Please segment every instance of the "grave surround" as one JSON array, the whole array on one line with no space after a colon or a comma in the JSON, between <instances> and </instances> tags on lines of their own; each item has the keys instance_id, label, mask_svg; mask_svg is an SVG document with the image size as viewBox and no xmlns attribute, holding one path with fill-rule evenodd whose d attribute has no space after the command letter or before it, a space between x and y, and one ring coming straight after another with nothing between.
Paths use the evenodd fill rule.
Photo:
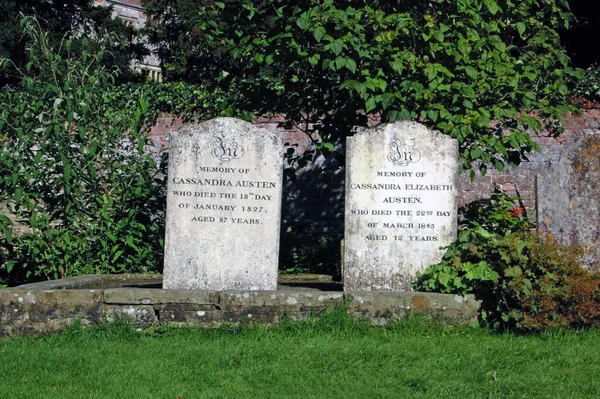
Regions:
<instances>
[{"instance_id":1,"label":"grave surround","mask_svg":"<svg viewBox=\"0 0 600 399\"><path fill-rule=\"evenodd\" d=\"M161 285L162 275L89 275L67 279L34 283L8 289L0 289L0 338L4 336L42 334L62 329L75 322L89 325L117 319L128 320L143 327L157 324L211 327L234 323L275 323L283 319L301 320L340 307L350 316L370 320L373 324L384 325L390 320L401 319L414 312L419 312L454 323L463 324L476 320L479 303L472 295L462 296L447 294L408 292L370 293L345 293L338 291L328 291L330 284L319 285L312 283L304 286L296 279L289 281L290 276L281 276L279 280L280 287L279 291L222 291L166 290L147 288Z\"/></svg>"},{"instance_id":2,"label":"grave surround","mask_svg":"<svg viewBox=\"0 0 600 399\"><path fill-rule=\"evenodd\" d=\"M280 137L246 122L232 118L217 118L195 126L186 127L171 137L168 183L164 275L164 289L227 290L275 290L277 285L282 183L283 147Z\"/></svg>"},{"instance_id":3,"label":"grave surround","mask_svg":"<svg viewBox=\"0 0 600 399\"><path fill-rule=\"evenodd\" d=\"M401 291L408 290L417 273L440 261L444 253L441 247L446 246L456 239L458 187L458 146L456 140L414 122L397 122L359 133L347 140L346 198L345 215L345 240L343 254L343 279L345 291Z\"/></svg>"}]
</instances>

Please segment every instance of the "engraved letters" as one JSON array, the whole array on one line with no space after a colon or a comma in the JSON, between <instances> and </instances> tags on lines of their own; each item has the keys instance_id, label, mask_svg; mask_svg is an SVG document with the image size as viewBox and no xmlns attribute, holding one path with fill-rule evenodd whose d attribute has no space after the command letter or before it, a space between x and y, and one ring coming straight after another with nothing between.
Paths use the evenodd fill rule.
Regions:
<instances>
[{"instance_id":1,"label":"engraved letters","mask_svg":"<svg viewBox=\"0 0 600 399\"><path fill-rule=\"evenodd\" d=\"M400 166L406 166L411 163L415 163L419 161L421 156L419 152L414 147L415 138L409 139L407 144L402 144L398 141L392 141L390 145L391 151L387 155L387 159L394 164Z\"/></svg>"},{"instance_id":2,"label":"engraved letters","mask_svg":"<svg viewBox=\"0 0 600 399\"><path fill-rule=\"evenodd\" d=\"M242 146L238 144L234 139L226 140L223 136L217 135L219 136L214 136L213 143L214 145L211 152L212 156L218 159L222 162L227 163L233 159L237 159L242 158L244 154L244 150Z\"/></svg>"}]
</instances>

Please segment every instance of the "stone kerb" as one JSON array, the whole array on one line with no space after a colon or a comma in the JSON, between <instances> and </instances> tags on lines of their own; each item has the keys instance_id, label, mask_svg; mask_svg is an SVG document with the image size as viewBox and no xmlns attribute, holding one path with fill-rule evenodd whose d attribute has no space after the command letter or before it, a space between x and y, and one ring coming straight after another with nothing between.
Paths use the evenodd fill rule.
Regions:
<instances>
[{"instance_id":1,"label":"stone kerb","mask_svg":"<svg viewBox=\"0 0 600 399\"><path fill-rule=\"evenodd\" d=\"M384 324L391 320L403 317L414 312L423 312L427 315L438 317L452 323L464 323L476 319L479 303L471 294L465 297L446 294L403 292L389 292L385 293L361 292L344 293L337 291L322 291L314 289L288 287L278 291L228 291L168 290L133 288L40 290L36 289L0 289L0 336L25 334L41 334L66 328L77 321L86 325L99 323L105 320L125 319L140 325L149 325L158 323L209 327L229 323L274 323L286 317L299 320L339 307L344 307L349 315L369 319L375 324Z\"/></svg>"},{"instance_id":2,"label":"stone kerb","mask_svg":"<svg viewBox=\"0 0 600 399\"><path fill-rule=\"evenodd\" d=\"M362 132L347 139L345 229L343 263L344 291L399 291L410 290L410 284L415 278L416 273L441 260L444 252L440 247L448 245L456 238L458 185L458 146L456 140L413 122L398 122Z\"/></svg>"},{"instance_id":3,"label":"stone kerb","mask_svg":"<svg viewBox=\"0 0 600 399\"><path fill-rule=\"evenodd\" d=\"M283 146L280 138L271 132L255 128L252 124L232 118L217 118L196 126L186 127L171 137L168 183L164 275L163 287L167 289L231 290L275 290L277 285L283 164Z\"/></svg>"}]
</instances>

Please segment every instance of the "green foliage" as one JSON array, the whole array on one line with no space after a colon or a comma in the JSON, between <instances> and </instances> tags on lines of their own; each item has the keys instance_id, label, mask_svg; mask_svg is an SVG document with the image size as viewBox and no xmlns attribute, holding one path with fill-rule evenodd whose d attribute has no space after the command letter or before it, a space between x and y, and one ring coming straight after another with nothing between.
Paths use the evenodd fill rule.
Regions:
<instances>
[{"instance_id":1,"label":"green foliage","mask_svg":"<svg viewBox=\"0 0 600 399\"><path fill-rule=\"evenodd\" d=\"M505 239L509 235L511 244L514 237L530 227L528 220L524 217L522 207L514 205L518 198L509 196L497 190L490 198L474 201L459 210L459 230L457 240L448 247L440 264L431 266L422 273L418 273L414 288L420 290L465 295L471 293L477 293L481 286L495 283L500 276L494 266L508 264L516 253L512 247Z\"/></svg>"},{"instance_id":2,"label":"green foliage","mask_svg":"<svg viewBox=\"0 0 600 399\"><path fill-rule=\"evenodd\" d=\"M184 80L188 83L205 83L216 81L224 70L230 70L233 66L229 55L206 45L205 39L201 31L196 26L202 24L206 17L205 9L216 6L213 0L199 2L194 0L142 0L145 11L150 17L143 31L161 61L164 79L172 81Z\"/></svg>"},{"instance_id":3,"label":"green foliage","mask_svg":"<svg viewBox=\"0 0 600 399\"><path fill-rule=\"evenodd\" d=\"M600 326L600 274L593 274L583 269L580 262L581 250L577 248L569 248L558 244L550 237L539 237L527 229L529 224L520 216L519 208L510 209L511 198L497 193L494 198L472 206L464 214L477 215L469 211L480 209L484 212L478 220L466 220L462 223L458 239L448 247L441 263L432 266L418 275L414 286L417 290L459 294L463 295L471 293L482 301L480 313L482 323L494 329L505 330L535 331L558 326L580 327Z\"/></svg>"},{"instance_id":4,"label":"green foliage","mask_svg":"<svg viewBox=\"0 0 600 399\"><path fill-rule=\"evenodd\" d=\"M16 66L10 66L0 73L0 88L8 84L14 87L18 86L21 78L18 69L24 69L28 58L26 48L31 39L22 32L19 22L23 15L35 17L47 35L51 46L58 49L61 42L72 29L78 32L72 39L70 54L80 54L91 49L96 53L103 47L109 49L100 62L108 69L116 68L120 70L119 80L135 79L134 73L131 69L131 61L140 59L149 52L141 41L137 40L138 34L134 28L126 25L122 20L112 17L112 7L97 6L94 0L21 0L17 1L0 1L0 58L9 58ZM82 45L84 37L88 43ZM62 56L67 54L61 50Z\"/></svg>"},{"instance_id":5,"label":"green foliage","mask_svg":"<svg viewBox=\"0 0 600 399\"><path fill-rule=\"evenodd\" d=\"M587 99L592 100L596 100L600 99L600 68L591 68L587 70L586 69L584 78L580 80L578 84L573 91L574 96L581 96Z\"/></svg>"},{"instance_id":6,"label":"green foliage","mask_svg":"<svg viewBox=\"0 0 600 399\"><path fill-rule=\"evenodd\" d=\"M0 276L11 285L39 279L51 279L87 273L143 272L157 270L162 263L161 212L164 208L163 181L153 159L147 150L147 131L149 104L142 93L125 107L104 95L112 89L115 75L102 66L103 52L94 53L86 50L87 40L81 39L82 50L75 53L69 52L73 42L68 38L63 44L66 56L52 48L47 34L40 29L35 20L26 17L22 22L25 33L29 36L28 58L20 89L1 92L0 134L2 139L0 150L0 203L6 204L14 222L5 217L0 218L0 244L3 248Z\"/></svg>"},{"instance_id":7,"label":"green foliage","mask_svg":"<svg viewBox=\"0 0 600 399\"><path fill-rule=\"evenodd\" d=\"M188 121L193 119L206 120L220 116L228 116L240 118L246 120L251 120L252 114L238 111L231 108L232 101L228 98L229 93L203 85L194 85L181 82L170 82L162 83L152 82L142 83L132 82L116 85L106 89L105 101L111 104L111 108L116 115L123 110L136 105L139 98L143 96L148 100L147 120L155 120L162 111Z\"/></svg>"},{"instance_id":8,"label":"green foliage","mask_svg":"<svg viewBox=\"0 0 600 399\"><path fill-rule=\"evenodd\" d=\"M526 131L541 131L543 127L557 127L566 111L573 109L565 101L570 80L582 74L570 67L568 58L561 48L556 29L568 26L570 17L564 1L556 0L537 1L475 0L421 2L407 1L393 2L377 1L365 6L364 2L327 0L322 2L275 0L259 3L236 0L204 4L197 28L208 53L233 56L230 63L220 62L220 81L239 92L237 107L257 112L282 114L306 131L317 142L337 142L353 131L354 126L368 126L368 114L379 115L383 121L419 120L459 140L462 165L466 169L478 168L484 174L490 165L501 170L507 165L515 166L531 151L538 148ZM217 74L209 73L206 78L214 78Z\"/></svg>"},{"instance_id":9,"label":"green foliage","mask_svg":"<svg viewBox=\"0 0 600 399\"><path fill-rule=\"evenodd\" d=\"M497 188L496 188L489 198L484 198L473 201L464 206L459 209L459 228L460 232L464 232L481 227L493 234L503 234L522 231L531 228L525 209L518 196L509 196Z\"/></svg>"}]
</instances>

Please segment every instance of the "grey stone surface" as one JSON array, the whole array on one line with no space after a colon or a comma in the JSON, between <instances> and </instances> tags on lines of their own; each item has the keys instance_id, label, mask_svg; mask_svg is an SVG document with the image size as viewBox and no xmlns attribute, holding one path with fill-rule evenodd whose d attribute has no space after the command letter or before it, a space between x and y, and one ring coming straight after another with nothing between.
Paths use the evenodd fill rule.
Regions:
<instances>
[{"instance_id":1,"label":"grey stone surface","mask_svg":"<svg viewBox=\"0 0 600 399\"><path fill-rule=\"evenodd\" d=\"M219 310L189 309L185 309L170 307L160 310L161 323L167 323L182 324L190 326L196 326L209 327L218 326L226 322L235 322L226 319L223 312Z\"/></svg>"},{"instance_id":2,"label":"grey stone surface","mask_svg":"<svg viewBox=\"0 0 600 399\"><path fill-rule=\"evenodd\" d=\"M458 185L458 146L456 140L414 122L399 122L358 133L347 141L346 193L343 277L345 291L401 291L408 290L418 271L422 271L430 265L439 262L444 252L440 247L448 245L456 238Z\"/></svg>"},{"instance_id":3,"label":"grey stone surface","mask_svg":"<svg viewBox=\"0 0 600 399\"><path fill-rule=\"evenodd\" d=\"M170 304L174 303L181 304L214 304L218 303L219 297L218 292L214 291L184 290L139 289L117 288L115 289L108 289L104 290L104 302L108 304Z\"/></svg>"},{"instance_id":4,"label":"grey stone surface","mask_svg":"<svg viewBox=\"0 0 600 399\"><path fill-rule=\"evenodd\" d=\"M151 305L114 305L108 304L103 306L102 310L103 312L103 319L108 321L123 320L127 320L135 323L146 324L152 323L158 321L155 310Z\"/></svg>"},{"instance_id":5,"label":"grey stone surface","mask_svg":"<svg viewBox=\"0 0 600 399\"><path fill-rule=\"evenodd\" d=\"M198 126L184 128L171 137L168 185L164 274L163 287L169 289L225 290L276 290L279 247L283 154L283 146L279 137L263 129L258 129L249 123L231 118L218 118L203 123Z\"/></svg>"},{"instance_id":6,"label":"grey stone surface","mask_svg":"<svg viewBox=\"0 0 600 399\"><path fill-rule=\"evenodd\" d=\"M580 245L584 251L583 260L584 266L593 270L600 270L600 136L588 136L571 145L569 149L565 151L558 161L550 164L548 168L537 176L537 225L543 231L550 234L564 245Z\"/></svg>"},{"instance_id":7,"label":"grey stone surface","mask_svg":"<svg viewBox=\"0 0 600 399\"><path fill-rule=\"evenodd\" d=\"M333 281L331 275L317 274L300 274L296 275L292 274L283 274L278 276L278 280L279 284L293 283L304 282L315 282L330 283Z\"/></svg>"},{"instance_id":8,"label":"grey stone surface","mask_svg":"<svg viewBox=\"0 0 600 399\"><path fill-rule=\"evenodd\" d=\"M64 290L57 291L2 289L0 293L0 335L33 334L39 334L57 330L65 327L77 320L85 324L97 323L103 320L102 304L102 291L96 290L74 290L70 291Z\"/></svg>"},{"instance_id":9,"label":"grey stone surface","mask_svg":"<svg viewBox=\"0 0 600 399\"><path fill-rule=\"evenodd\" d=\"M221 292L219 306L223 309L229 310L274 307L281 309L281 311L304 308L312 308L327 307L331 308L342 303L343 299L343 292L324 292L314 291L308 292L301 290L291 291L263 292L265 291L246 291L248 292L235 291Z\"/></svg>"},{"instance_id":10,"label":"grey stone surface","mask_svg":"<svg viewBox=\"0 0 600 399\"><path fill-rule=\"evenodd\" d=\"M284 291L237 291L215 292L129 288L99 290L65 290L59 291L0 289L0 335L41 334L66 328L76 320L88 325L108 320L125 319L144 325L159 323L170 323L209 327L229 323L274 323L285 317L300 320L343 305L350 315L371 320L375 324L385 324L387 320L397 318L409 312L419 311L434 315L451 322L465 322L476 318L479 304L472 296L462 297L453 295L411 292L356 292L348 293L300 289L288 289Z\"/></svg>"},{"instance_id":11,"label":"grey stone surface","mask_svg":"<svg viewBox=\"0 0 600 399\"><path fill-rule=\"evenodd\" d=\"M53 306L58 308L62 306L71 307L86 307L101 303L102 299L103 291L94 289L90 290L30 290L9 289L0 291L0 301L7 303L21 304L24 305L41 303L49 306Z\"/></svg>"},{"instance_id":12,"label":"grey stone surface","mask_svg":"<svg viewBox=\"0 0 600 399\"><path fill-rule=\"evenodd\" d=\"M415 292L354 292L349 294L348 311L350 315L369 318L377 324L384 324L383 321L400 317L412 313L424 312L430 315L439 317L457 323L476 320L480 302L472 295L463 296L447 294Z\"/></svg>"},{"instance_id":13,"label":"grey stone surface","mask_svg":"<svg viewBox=\"0 0 600 399\"><path fill-rule=\"evenodd\" d=\"M162 284L162 275L158 274L109 274L105 275L86 275L57 280L45 281L21 285L13 288L21 290L63 290L105 288L113 288L127 286L131 286L158 285Z\"/></svg>"}]
</instances>

